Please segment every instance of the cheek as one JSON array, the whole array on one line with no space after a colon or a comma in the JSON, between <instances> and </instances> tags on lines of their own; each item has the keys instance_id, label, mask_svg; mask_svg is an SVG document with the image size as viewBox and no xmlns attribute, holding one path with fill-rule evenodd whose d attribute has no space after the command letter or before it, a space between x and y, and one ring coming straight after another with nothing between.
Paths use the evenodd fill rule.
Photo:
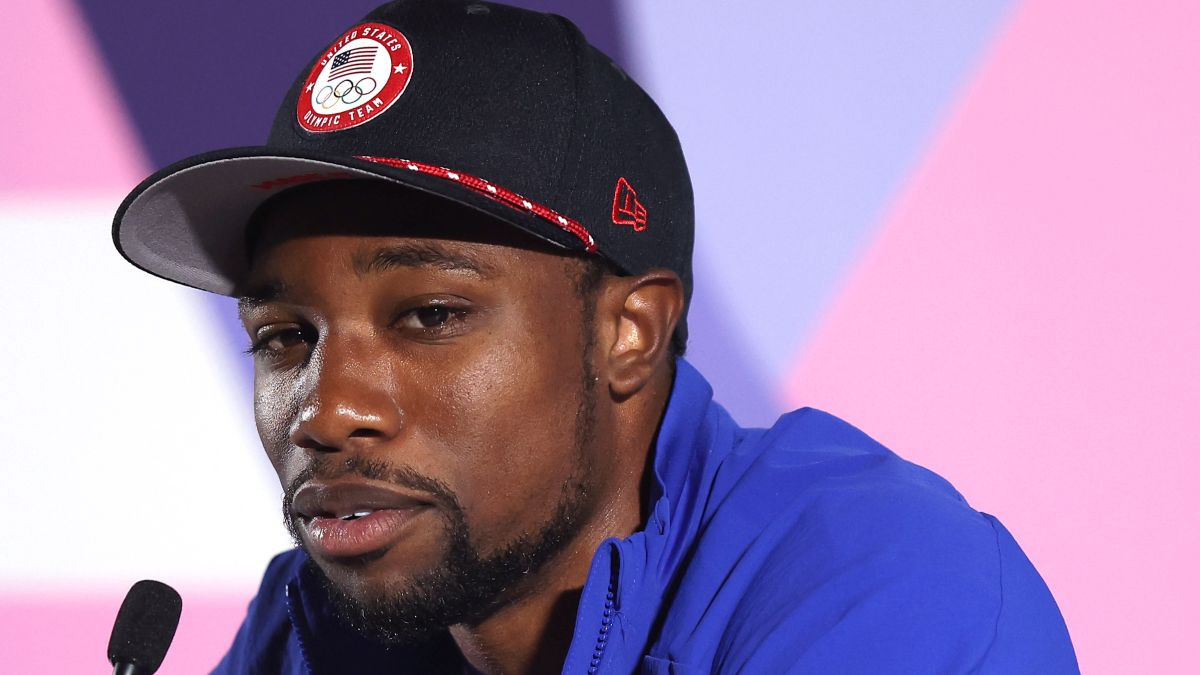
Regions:
<instances>
[{"instance_id":1,"label":"cheek","mask_svg":"<svg viewBox=\"0 0 1200 675\"><path fill-rule=\"evenodd\" d=\"M564 485L579 464L575 433L580 400L581 362L577 344L560 334L552 339L527 331L504 339L493 335L485 346L460 362L465 364L439 383L435 397L439 410L431 411L439 446L450 448L456 459L455 479L459 497L480 544L495 545L539 528L558 505Z\"/></svg>"},{"instance_id":2,"label":"cheek","mask_svg":"<svg viewBox=\"0 0 1200 675\"><path fill-rule=\"evenodd\" d=\"M278 376L256 374L254 384L254 413L257 430L264 449L277 473L283 476L283 465L290 445L289 436L292 423L298 411L299 401L295 388L282 381Z\"/></svg>"}]
</instances>

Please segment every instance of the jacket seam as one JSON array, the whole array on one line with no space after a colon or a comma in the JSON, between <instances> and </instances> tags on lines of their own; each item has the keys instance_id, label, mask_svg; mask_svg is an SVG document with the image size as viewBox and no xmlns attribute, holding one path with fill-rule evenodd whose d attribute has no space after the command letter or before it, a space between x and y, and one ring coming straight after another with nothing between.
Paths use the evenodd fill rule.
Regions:
<instances>
[{"instance_id":1,"label":"jacket seam","mask_svg":"<svg viewBox=\"0 0 1200 675\"><path fill-rule=\"evenodd\" d=\"M978 673L986 663L989 655L998 640L1000 623L1004 608L1004 582L1003 556L1001 548L1000 535L993 518L985 514L980 514L987 521L993 532L996 547L997 567L997 579L999 602L993 627L992 635L987 647L979 659L977 664L969 672Z\"/></svg>"}]
</instances>

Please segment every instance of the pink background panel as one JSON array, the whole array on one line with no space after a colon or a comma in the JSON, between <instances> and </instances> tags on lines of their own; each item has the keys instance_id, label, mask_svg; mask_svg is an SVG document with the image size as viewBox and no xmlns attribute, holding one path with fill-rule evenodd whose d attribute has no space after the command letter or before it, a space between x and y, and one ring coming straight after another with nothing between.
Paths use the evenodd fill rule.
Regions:
<instances>
[{"instance_id":1,"label":"pink background panel","mask_svg":"<svg viewBox=\"0 0 1200 675\"><path fill-rule=\"evenodd\" d=\"M1096 3L1031 0L1019 9L792 372L788 403L819 406L844 416L907 457L947 476L978 509L1000 515L1030 555L1060 601L1085 673L1193 672L1200 597L1200 510L1194 497L1200 461L1200 92L1195 81L1200 60L1200 4L1173 2Z\"/></svg>"},{"instance_id":2,"label":"pink background panel","mask_svg":"<svg viewBox=\"0 0 1200 675\"><path fill-rule=\"evenodd\" d=\"M148 173L133 133L104 65L75 6L67 0L37 0L33 2L5 2L0 11L0 41L5 47L5 89L10 94L0 109L0 192L86 192L105 191L120 196Z\"/></svg>"},{"instance_id":3,"label":"pink background panel","mask_svg":"<svg viewBox=\"0 0 1200 675\"><path fill-rule=\"evenodd\" d=\"M55 597L42 594L25 596L12 594L0 596L0 631L3 635L1 652L8 658L16 657L16 664L8 660L7 667L26 675L62 675L66 673L104 673L112 670L105 657L113 620L123 599L123 593L114 595L80 593ZM159 672L169 675L190 675L210 672L223 655L245 613L247 599L209 590L181 588L184 606L177 634Z\"/></svg>"}]
</instances>

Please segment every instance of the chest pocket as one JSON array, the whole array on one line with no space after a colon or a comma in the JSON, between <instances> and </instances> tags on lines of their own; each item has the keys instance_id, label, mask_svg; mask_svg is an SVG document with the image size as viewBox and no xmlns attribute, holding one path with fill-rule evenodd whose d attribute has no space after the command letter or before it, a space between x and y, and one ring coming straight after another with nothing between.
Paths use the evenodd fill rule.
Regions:
<instances>
[{"instance_id":1,"label":"chest pocket","mask_svg":"<svg viewBox=\"0 0 1200 675\"><path fill-rule=\"evenodd\" d=\"M641 666L638 672L642 675L700 675L707 672L706 670L693 666L682 664L663 658L648 656L644 656L641 663Z\"/></svg>"}]
</instances>

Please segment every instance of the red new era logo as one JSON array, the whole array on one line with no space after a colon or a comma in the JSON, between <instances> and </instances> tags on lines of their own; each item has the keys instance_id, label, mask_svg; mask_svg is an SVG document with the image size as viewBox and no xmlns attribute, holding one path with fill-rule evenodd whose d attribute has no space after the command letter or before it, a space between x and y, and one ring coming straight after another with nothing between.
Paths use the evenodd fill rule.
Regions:
<instances>
[{"instance_id":1,"label":"red new era logo","mask_svg":"<svg viewBox=\"0 0 1200 675\"><path fill-rule=\"evenodd\" d=\"M625 178L621 176L617 183L613 201L612 220L615 225L631 225L634 230L640 232L646 229L647 217L647 209L638 201L636 192Z\"/></svg>"}]
</instances>

